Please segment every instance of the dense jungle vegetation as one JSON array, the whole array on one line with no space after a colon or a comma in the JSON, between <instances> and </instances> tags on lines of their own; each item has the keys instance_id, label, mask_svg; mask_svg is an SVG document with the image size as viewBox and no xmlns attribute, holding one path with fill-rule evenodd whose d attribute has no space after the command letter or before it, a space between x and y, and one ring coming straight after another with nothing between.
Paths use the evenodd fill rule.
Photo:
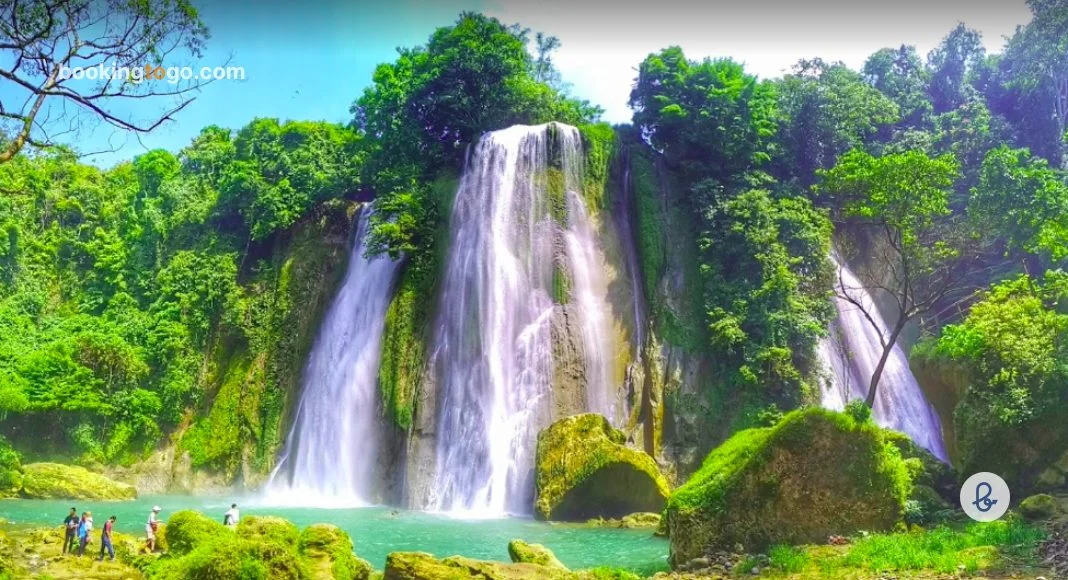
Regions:
<instances>
[{"instance_id":1,"label":"dense jungle vegetation","mask_svg":"<svg viewBox=\"0 0 1068 580\"><path fill-rule=\"evenodd\" d=\"M82 462L129 463L168 439L190 451L195 465L233 471L243 459L264 470L280 442L287 400L309 340L289 332L303 304L298 289L310 284L307 264L329 259L299 232L310 223L347 233L351 200L377 199L370 250L405 257L405 270L392 306L380 379L387 412L401 428L411 427L412 383L423 363L422 343L440 270L451 195L466 150L482 133L515 124L559 121L580 126L590 146L645 151L631 157L636 183L667 171L683 197L693 240L693 317L658 318L665 339L717 361L716 388L747 393L772 414L795 407L812 395L817 344L832 316L837 273L828 259L834 231L881 244L897 278L886 286L900 314L890 325L919 323L925 334L918 351L961 366L975 379L957 412L959 422L980 426L991 440L1063 419L1068 398L1068 286L1060 269L1068 255L1068 61L1068 5L1056 0L1028 0L1035 20L1017 31L1000 53L986 54L977 32L961 24L927 56L906 45L872 53L859 72L839 63L804 59L780 79L758 79L731 58L691 60L676 46L649 55L640 65L632 93L633 127L607 131L596 105L572 97L551 60L558 40L470 12L377 69L368 88L354 100L348 125L260 118L237 130L209 126L181 152L153 151L106 170L87 165L63 147L22 153L0 167L0 432L25 455L65 457ZM646 291L665 265L661 230L673 226L639 195L635 202Z\"/></svg>"}]
</instances>

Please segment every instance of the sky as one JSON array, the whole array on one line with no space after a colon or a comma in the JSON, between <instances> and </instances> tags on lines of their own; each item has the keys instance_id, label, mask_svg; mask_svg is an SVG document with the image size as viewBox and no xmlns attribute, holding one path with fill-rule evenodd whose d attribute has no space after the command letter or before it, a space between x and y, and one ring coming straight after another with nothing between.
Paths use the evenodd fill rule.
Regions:
<instances>
[{"instance_id":1,"label":"sky","mask_svg":"<svg viewBox=\"0 0 1068 580\"><path fill-rule=\"evenodd\" d=\"M821 57L859 68L867 56L883 47L912 44L925 56L959 21L979 30L989 51L1000 51L1006 37L1031 18L1023 0L900 0L876 2L869 0L750 0L744 1L636 0L442 0L426 2L407 0L351 1L193 0L212 35L197 66L229 65L244 67L246 80L221 80L204 87L176 119L146 135L135 135L106 126L86 127L60 138L83 153L113 149L86 159L105 167L158 147L176 151L188 144L201 128L213 124L237 129L257 117L348 122L350 105L370 82L376 64L394 60L397 47L423 44L435 28L452 24L462 10L475 10L559 37L562 44L554 59L574 95L603 106L608 123L628 122L631 114L626 104L639 62L647 55L669 45L680 45L690 59L729 56L744 63L747 70L765 78L780 76L801 58ZM139 120L159 115L170 102L157 100L125 105L122 110ZM0 102L11 98L11 88L0 82Z\"/></svg>"}]
</instances>

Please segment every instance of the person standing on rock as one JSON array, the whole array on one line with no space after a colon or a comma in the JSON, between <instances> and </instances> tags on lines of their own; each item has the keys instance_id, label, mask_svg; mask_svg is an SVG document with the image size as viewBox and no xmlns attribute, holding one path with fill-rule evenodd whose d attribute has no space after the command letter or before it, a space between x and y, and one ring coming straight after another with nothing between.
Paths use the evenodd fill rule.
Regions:
<instances>
[{"instance_id":1,"label":"person standing on rock","mask_svg":"<svg viewBox=\"0 0 1068 580\"><path fill-rule=\"evenodd\" d=\"M79 547L78 556L84 556L86 546L90 540L90 534L93 528L93 521L91 512L87 511L83 513L78 529Z\"/></svg>"},{"instance_id":2,"label":"person standing on rock","mask_svg":"<svg viewBox=\"0 0 1068 580\"><path fill-rule=\"evenodd\" d=\"M117 519L113 514L105 523L101 535L101 545L99 561L103 562L105 550L106 549L112 562L115 560L115 554L112 541L112 533L114 524Z\"/></svg>"},{"instance_id":3,"label":"person standing on rock","mask_svg":"<svg viewBox=\"0 0 1068 580\"><path fill-rule=\"evenodd\" d=\"M73 554L79 525L80 521L75 507L71 507L68 515L63 521L65 530L65 534L62 551L64 554L69 553Z\"/></svg>"},{"instance_id":4,"label":"person standing on rock","mask_svg":"<svg viewBox=\"0 0 1068 580\"><path fill-rule=\"evenodd\" d=\"M155 551L156 541L156 532L158 528L158 513L162 510L158 505L153 507L148 518L145 529L147 538L146 547L149 554Z\"/></svg>"}]
</instances>

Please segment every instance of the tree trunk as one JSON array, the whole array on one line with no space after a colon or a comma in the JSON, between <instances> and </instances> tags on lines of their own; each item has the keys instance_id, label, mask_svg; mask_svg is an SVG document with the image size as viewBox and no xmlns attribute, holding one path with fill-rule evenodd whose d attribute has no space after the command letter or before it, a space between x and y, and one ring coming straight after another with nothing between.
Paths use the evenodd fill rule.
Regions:
<instances>
[{"instance_id":1,"label":"tree trunk","mask_svg":"<svg viewBox=\"0 0 1068 580\"><path fill-rule=\"evenodd\" d=\"M885 345L881 356L872 376L868 393L865 402L870 409L874 407L879 382L887 361L897 341L907 322L907 317L902 316L898 320L890 336Z\"/></svg>"}]
</instances>

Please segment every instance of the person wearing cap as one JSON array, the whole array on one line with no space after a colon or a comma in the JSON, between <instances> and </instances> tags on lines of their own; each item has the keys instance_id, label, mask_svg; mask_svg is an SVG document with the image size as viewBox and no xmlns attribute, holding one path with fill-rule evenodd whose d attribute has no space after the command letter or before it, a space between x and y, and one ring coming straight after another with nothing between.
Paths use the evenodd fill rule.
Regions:
<instances>
[{"instance_id":1,"label":"person wearing cap","mask_svg":"<svg viewBox=\"0 0 1068 580\"><path fill-rule=\"evenodd\" d=\"M161 509L158 505L153 507L151 513L149 514L145 529L147 538L146 548L149 553L155 552L156 538L156 533L158 526L158 515Z\"/></svg>"}]
</instances>

